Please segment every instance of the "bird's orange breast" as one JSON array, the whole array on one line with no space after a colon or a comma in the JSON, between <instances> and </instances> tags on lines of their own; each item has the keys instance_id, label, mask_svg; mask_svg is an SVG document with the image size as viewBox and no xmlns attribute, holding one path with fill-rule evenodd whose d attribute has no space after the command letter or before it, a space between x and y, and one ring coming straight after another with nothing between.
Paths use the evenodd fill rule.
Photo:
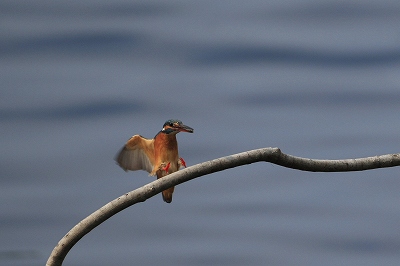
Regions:
<instances>
[{"instance_id":1,"label":"bird's orange breast","mask_svg":"<svg viewBox=\"0 0 400 266\"><path fill-rule=\"evenodd\" d=\"M156 136L154 143L155 165L154 165L157 170L163 165L170 163L170 165L168 169L168 173L176 172L179 168L178 162L179 160L178 146L175 134L165 134L161 133Z\"/></svg>"}]
</instances>

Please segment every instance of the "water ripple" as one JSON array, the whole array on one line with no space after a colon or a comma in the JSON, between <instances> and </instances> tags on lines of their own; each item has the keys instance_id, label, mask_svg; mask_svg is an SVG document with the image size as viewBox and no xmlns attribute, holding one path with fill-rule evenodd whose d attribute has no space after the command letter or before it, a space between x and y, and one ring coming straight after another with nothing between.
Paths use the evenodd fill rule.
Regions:
<instances>
[{"instance_id":1,"label":"water ripple","mask_svg":"<svg viewBox=\"0 0 400 266\"><path fill-rule=\"evenodd\" d=\"M400 62L400 49L369 51L371 52L351 52L329 51L323 51L317 50L286 47L271 47L223 46L216 47L205 49L201 49L195 53L192 58L193 64L216 65L228 64L259 63L263 62L272 63L293 63L307 65L350 66L396 63Z\"/></svg>"},{"instance_id":2,"label":"water ripple","mask_svg":"<svg viewBox=\"0 0 400 266\"><path fill-rule=\"evenodd\" d=\"M235 96L231 100L235 105L252 106L299 106L297 105L306 106L331 106L329 105L359 106L363 105L366 106L383 106L391 104L397 105L400 101L400 93L368 92L337 92L330 90L322 92L301 91L292 93L275 93L273 92L257 93Z\"/></svg>"},{"instance_id":3,"label":"water ripple","mask_svg":"<svg viewBox=\"0 0 400 266\"><path fill-rule=\"evenodd\" d=\"M125 33L117 32L78 32L71 34L53 35L47 36L28 38L10 41L4 41L0 46L0 56L9 56L14 54L39 53L47 53L52 52L80 54L91 54L119 52L124 48L131 49L135 48L140 42L143 36L140 34Z\"/></svg>"},{"instance_id":4,"label":"water ripple","mask_svg":"<svg viewBox=\"0 0 400 266\"><path fill-rule=\"evenodd\" d=\"M18 120L25 119L61 119L84 118L99 116L117 115L118 114L130 112L142 112L145 108L144 104L127 101L108 100L106 101L98 101L53 107L23 108L14 110L6 109L0 110L0 121Z\"/></svg>"}]
</instances>

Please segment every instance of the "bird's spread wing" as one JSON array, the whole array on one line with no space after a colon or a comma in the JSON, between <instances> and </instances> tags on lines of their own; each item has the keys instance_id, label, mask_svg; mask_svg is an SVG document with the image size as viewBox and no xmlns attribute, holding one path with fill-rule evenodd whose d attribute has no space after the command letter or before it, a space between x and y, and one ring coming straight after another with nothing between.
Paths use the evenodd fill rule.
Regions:
<instances>
[{"instance_id":1,"label":"bird's spread wing","mask_svg":"<svg viewBox=\"0 0 400 266\"><path fill-rule=\"evenodd\" d=\"M146 139L139 135L133 135L127 142L116 157L116 160L120 167L124 169L125 171L130 170L144 170L150 173L153 171L153 166L155 162L154 155L154 139Z\"/></svg>"}]
</instances>

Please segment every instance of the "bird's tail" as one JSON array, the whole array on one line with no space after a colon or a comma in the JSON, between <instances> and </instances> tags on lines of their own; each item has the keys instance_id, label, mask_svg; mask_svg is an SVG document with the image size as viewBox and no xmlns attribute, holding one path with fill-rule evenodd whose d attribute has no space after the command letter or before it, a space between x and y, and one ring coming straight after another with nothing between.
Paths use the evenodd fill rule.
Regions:
<instances>
[{"instance_id":1,"label":"bird's tail","mask_svg":"<svg viewBox=\"0 0 400 266\"><path fill-rule=\"evenodd\" d=\"M172 201L172 195L174 191L174 187L172 187L167 189L163 191L162 190L162 195L164 202L169 203L173 202ZM166 175L166 173L165 169L161 169L163 170L159 170L155 173L157 174L157 179L161 178ZM168 166L169 168L169 163Z\"/></svg>"},{"instance_id":2,"label":"bird's tail","mask_svg":"<svg viewBox=\"0 0 400 266\"><path fill-rule=\"evenodd\" d=\"M167 189L163 191L162 190L162 194L163 200L167 203L171 203L172 201L172 195L174 191L174 187L170 187L172 188Z\"/></svg>"}]
</instances>

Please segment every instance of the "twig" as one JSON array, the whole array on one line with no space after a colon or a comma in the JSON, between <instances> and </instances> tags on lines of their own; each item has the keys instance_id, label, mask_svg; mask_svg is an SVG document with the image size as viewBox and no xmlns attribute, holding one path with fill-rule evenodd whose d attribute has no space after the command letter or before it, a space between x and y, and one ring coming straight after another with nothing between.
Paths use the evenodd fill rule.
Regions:
<instances>
[{"instance_id":1,"label":"twig","mask_svg":"<svg viewBox=\"0 0 400 266\"><path fill-rule=\"evenodd\" d=\"M110 202L99 209L84 219L71 229L59 242L52 252L47 262L47 266L60 266L70 250L81 238L110 217L130 206L139 202L142 202L168 188L201 176L231 168L262 161L265 161L286 167L305 171L320 172L337 172L358 171L388 167L400 166L400 154L392 154L370 157L353 159L337 160L319 160L296 157L282 153L279 148L263 148L240 153L201 163L171 174L125 194Z\"/></svg>"}]
</instances>

